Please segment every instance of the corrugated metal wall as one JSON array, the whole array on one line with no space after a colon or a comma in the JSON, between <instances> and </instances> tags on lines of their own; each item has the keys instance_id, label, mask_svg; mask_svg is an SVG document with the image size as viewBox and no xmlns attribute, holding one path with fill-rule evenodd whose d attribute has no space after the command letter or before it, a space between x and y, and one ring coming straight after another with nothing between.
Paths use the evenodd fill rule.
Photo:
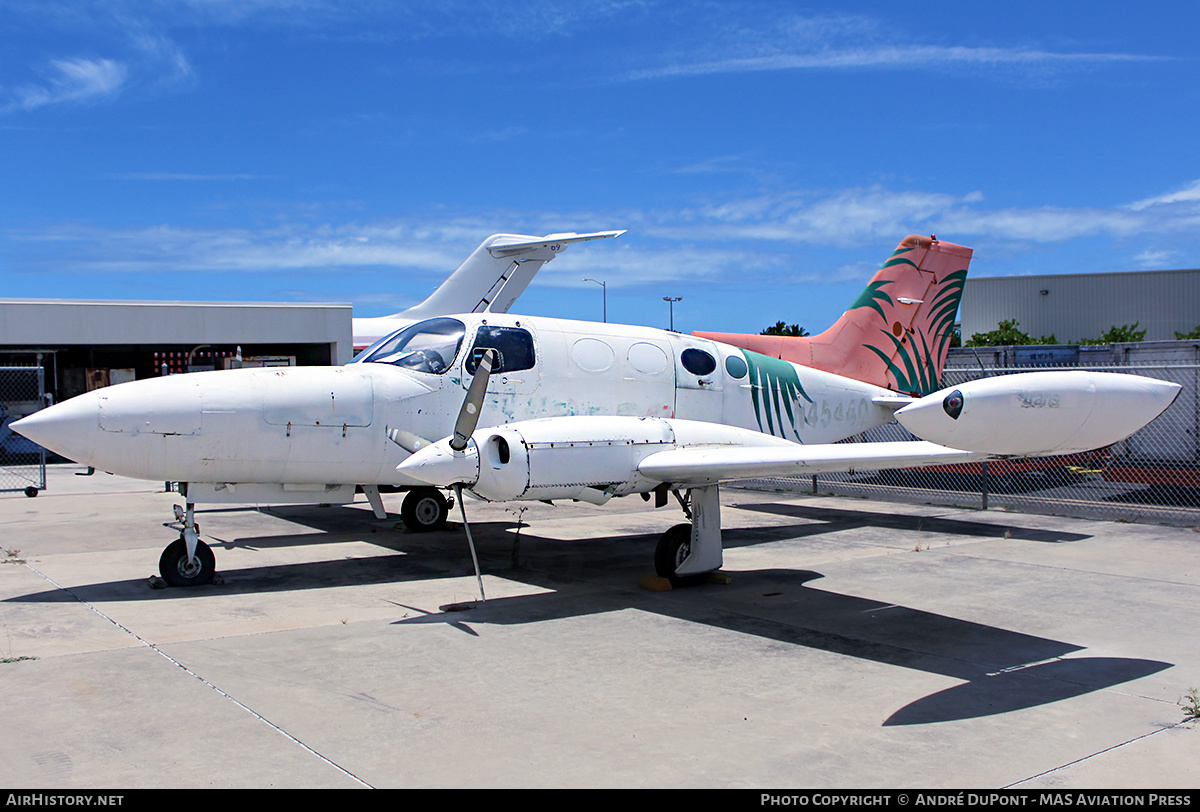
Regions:
<instances>
[{"instance_id":1,"label":"corrugated metal wall","mask_svg":"<svg viewBox=\"0 0 1200 812\"><path fill-rule=\"evenodd\" d=\"M960 306L962 333L964 344L974 333L995 330L1000 320L1017 319L1020 330L1035 338L1054 334L1060 343L1072 343L1084 338L1095 338L1112 326L1139 324L1139 328L1147 331L1145 340L1173 340L1175 331L1188 332L1200 324L1200 270L1178 270L1117 273L978 278L968 278Z\"/></svg>"}]
</instances>

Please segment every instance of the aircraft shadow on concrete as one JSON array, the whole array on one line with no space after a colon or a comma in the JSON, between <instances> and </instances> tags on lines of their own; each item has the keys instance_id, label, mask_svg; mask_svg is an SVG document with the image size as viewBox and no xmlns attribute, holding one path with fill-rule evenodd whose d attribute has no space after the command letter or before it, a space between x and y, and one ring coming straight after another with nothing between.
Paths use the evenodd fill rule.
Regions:
<instances>
[{"instance_id":1,"label":"aircraft shadow on concrete","mask_svg":"<svg viewBox=\"0 0 1200 812\"><path fill-rule=\"evenodd\" d=\"M522 569L515 574L516 580L550 589L551 593L489 599L464 611L450 610L394 621L396 625L444 623L471 634L490 624L521 624L633 609L803 647L932 673L964 681L958 685L914 701L891 713L884 726L921 724L976 718L1050 704L1145 677L1170 667L1172 663L1128 658L1101 658L1070 656L1084 650L1082 646L869 599L821 590L808 585L823 576L814 571L760 570L736 572L730 586L704 586L664 593L637 593L628 589L598 589L593 583L583 587ZM527 536L532 545L545 540Z\"/></svg>"},{"instance_id":2,"label":"aircraft shadow on concrete","mask_svg":"<svg viewBox=\"0 0 1200 812\"><path fill-rule=\"evenodd\" d=\"M1074 542L1093 538L1090 534L1071 533L1066 531L1016 527L1001 524L955 519L863 511L790 504L758 503L739 504L735 502L729 506L745 510L805 519L820 523L812 526L822 532L868 526L904 531L939 533L962 536L1004 538L1054 543Z\"/></svg>"},{"instance_id":3,"label":"aircraft shadow on concrete","mask_svg":"<svg viewBox=\"0 0 1200 812\"><path fill-rule=\"evenodd\" d=\"M827 592L809 584L823 576L815 571L768 569L736 572L729 586L702 586L655 594L636 587L638 578L649 571L656 533L570 541L536 536L528 523L519 532L522 568L511 568L515 521L471 522L483 573L547 590L541 594L494 598L463 611L441 611L395 621L395 625L441 623L474 636L488 624L523 624L633 609L794 645L945 676L962 683L903 705L883 722L884 726L922 724L976 718L1049 704L1145 677L1171 667L1171 663L1139 659L1078 657L1081 646L856 596ZM392 532L393 518L381 522L362 509L297 507L278 512L286 519L329 533L242 537L226 541L204 534L215 549L242 547L247 549L359 540L397 551L393 554L221 571L223 584L189 589L148 590L144 578L71 587L71 596L86 601L185 599L206 594L256 593L471 576L473 571L461 527L453 526L442 532L415 534ZM726 530L727 548L840 531L851 525L879 524L902 529L1002 538L1006 528L986 523L757 503L738 507L809 519L804 525ZM1074 541L1087 536L1048 531L1014 529L1013 537L1041 541ZM60 602L73 599L56 590L7 599L16 602Z\"/></svg>"}]
</instances>

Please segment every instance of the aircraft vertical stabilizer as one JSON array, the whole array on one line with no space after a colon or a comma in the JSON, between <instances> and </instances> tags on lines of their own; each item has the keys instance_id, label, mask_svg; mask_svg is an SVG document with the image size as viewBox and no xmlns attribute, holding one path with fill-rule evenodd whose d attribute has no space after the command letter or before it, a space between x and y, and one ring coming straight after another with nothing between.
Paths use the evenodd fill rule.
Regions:
<instances>
[{"instance_id":1,"label":"aircraft vertical stabilizer","mask_svg":"<svg viewBox=\"0 0 1200 812\"><path fill-rule=\"evenodd\" d=\"M845 313L833 326L818 335L802 337L695 332L694 335L920 397L938 389L973 249L912 234L904 239Z\"/></svg>"}]
</instances>

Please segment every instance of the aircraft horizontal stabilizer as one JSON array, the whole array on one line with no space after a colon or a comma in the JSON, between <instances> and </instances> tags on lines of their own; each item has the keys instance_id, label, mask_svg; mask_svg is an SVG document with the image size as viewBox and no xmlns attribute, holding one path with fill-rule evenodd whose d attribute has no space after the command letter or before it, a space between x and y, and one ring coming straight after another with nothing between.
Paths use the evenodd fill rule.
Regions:
<instances>
[{"instance_id":1,"label":"aircraft horizontal stabilizer","mask_svg":"<svg viewBox=\"0 0 1200 812\"><path fill-rule=\"evenodd\" d=\"M627 230L612 230L582 234L571 232L553 234L538 238L522 240L514 235L504 235L492 241L488 247L491 254L497 257L506 256L539 249L544 249L552 255L560 250L563 245L606 238L615 238L624 234Z\"/></svg>"}]
</instances>

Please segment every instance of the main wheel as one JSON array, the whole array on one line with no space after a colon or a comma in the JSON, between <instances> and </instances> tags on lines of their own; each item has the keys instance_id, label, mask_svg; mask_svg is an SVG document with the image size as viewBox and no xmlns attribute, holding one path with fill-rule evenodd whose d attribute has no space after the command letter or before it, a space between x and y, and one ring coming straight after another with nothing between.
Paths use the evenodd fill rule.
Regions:
<instances>
[{"instance_id":1,"label":"main wheel","mask_svg":"<svg viewBox=\"0 0 1200 812\"><path fill-rule=\"evenodd\" d=\"M671 528L661 536L655 551L655 569L657 574L670 580L672 584L678 585L686 582L688 577L676 575L677 568L690 556L692 527L690 524L680 524Z\"/></svg>"},{"instance_id":2,"label":"main wheel","mask_svg":"<svg viewBox=\"0 0 1200 812\"><path fill-rule=\"evenodd\" d=\"M446 523L448 512L447 501L439 490L432 488L418 488L409 492L402 503L401 517L406 527L413 532L425 532L443 529Z\"/></svg>"},{"instance_id":3,"label":"main wheel","mask_svg":"<svg viewBox=\"0 0 1200 812\"><path fill-rule=\"evenodd\" d=\"M210 583L215 573L215 557L208 545L201 541L197 542L194 560L189 563L185 540L181 537L167 546L160 558L159 567L161 576L168 585L175 587L190 586Z\"/></svg>"}]
</instances>

